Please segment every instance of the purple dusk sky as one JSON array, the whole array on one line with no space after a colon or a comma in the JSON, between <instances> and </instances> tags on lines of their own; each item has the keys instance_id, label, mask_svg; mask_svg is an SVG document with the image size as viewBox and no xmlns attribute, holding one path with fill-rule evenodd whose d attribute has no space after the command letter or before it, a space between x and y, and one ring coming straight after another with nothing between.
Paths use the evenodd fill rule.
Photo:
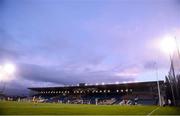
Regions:
<instances>
[{"instance_id":1,"label":"purple dusk sky","mask_svg":"<svg viewBox=\"0 0 180 116\"><path fill-rule=\"evenodd\" d=\"M156 75L154 66L154 62L157 62L159 75L159 79L163 80L169 69L169 59L168 55L163 53L159 48L158 42L166 35L171 35L180 38L180 0L0 0L0 65L8 61L16 65L16 71L12 80L7 83L7 90L15 90L19 92L29 87L43 86L74 85L83 82L91 84L100 83L107 83L141 81L147 81L156 80Z\"/></svg>"}]
</instances>

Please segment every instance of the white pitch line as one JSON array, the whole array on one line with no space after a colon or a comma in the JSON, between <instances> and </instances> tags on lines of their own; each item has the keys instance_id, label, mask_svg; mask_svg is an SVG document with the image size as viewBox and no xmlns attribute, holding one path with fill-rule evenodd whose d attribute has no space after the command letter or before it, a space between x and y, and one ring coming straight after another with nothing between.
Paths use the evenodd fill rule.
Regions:
<instances>
[{"instance_id":1,"label":"white pitch line","mask_svg":"<svg viewBox=\"0 0 180 116\"><path fill-rule=\"evenodd\" d=\"M157 107L157 108L150 112L147 116L149 116L161 107Z\"/></svg>"}]
</instances>

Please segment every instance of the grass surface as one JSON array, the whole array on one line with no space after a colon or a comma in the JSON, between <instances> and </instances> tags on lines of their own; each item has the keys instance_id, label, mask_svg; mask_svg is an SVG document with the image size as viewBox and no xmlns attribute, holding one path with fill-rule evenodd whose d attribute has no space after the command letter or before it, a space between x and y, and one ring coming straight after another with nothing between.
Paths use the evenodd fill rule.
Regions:
<instances>
[{"instance_id":1,"label":"grass surface","mask_svg":"<svg viewBox=\"0 0 180 116\"><path fill-rule=\"evenodd\" d=\"M97 105L99 106L94 105L68 104L63 104L43 103L38 103L38 104L22 102L0 102L0 114L13 114L18 115L22 114L27 115L27 114L36 115L42 114L43 115L53 115L58 114L58 115L62 114L67 115L95 115L93 114L100 115L147 115L155 109L158 107L156 106L129 106L109 105ZM180 108L178 107L162 107L160 108L151 114L161 115L159 114L172 115L180 115Z\"/></svg>"}]
</instances>

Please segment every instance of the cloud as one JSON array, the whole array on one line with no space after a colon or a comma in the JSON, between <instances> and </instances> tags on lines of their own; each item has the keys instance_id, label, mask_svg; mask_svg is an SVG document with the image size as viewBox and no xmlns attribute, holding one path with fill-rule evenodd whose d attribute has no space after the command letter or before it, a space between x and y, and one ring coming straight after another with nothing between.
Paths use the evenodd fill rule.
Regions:
<instances>
[{"instance_id":1,"label":"cloud","mask_svg":"<svg viewBox=\"0 0 180 116\"><path fill-rule=\"evenodd\" d=\"M82 82L88 83L105 82L122 81L126 80L130 80L133 78L128 78L120 77L116 75L114 75L114 72L106 71L90 71L85 70L80 72L75 69L67 70L63 70L63 68L60 70L56 68L40 66L41 65L29 64L20 64L17 66L21 69L18 73L18 75L24 79L25 79L38 82L50 82L64 85L69 84L76 84Z\"/></svg>"},{"instance_id":2,"label":"cloud","mask_svg":"<svg viewBox=\"0 0 180 116\"><path fill-rule=\"evenodd\" d=\"M124 77L131 77L135 78L136 77L140 74L142 70L141 71L140 67L136 66L130 66L127 68L125 68L121 70L121 71L116 73L117 76Z\"/></svg>"},{"instance_id":3,"label":"cloud","mask_svg":"<svg viewBox=\"0 0 180 116\"><path fill-rule=\"evenodd\" d=\"M6 60L16 60L20 58L24 55L23 50L23 49L20 42L13 38L15 37L11 36L12 35L8 33L4 28L0 28L0 62L2 62Z\"/></svg>"},{"instance_id":4,"label":"cloud","mask_svg":"<svg viewBox=\"0 0 180 116\"><path fill-rule=\"evenodd\" d=\"M79 80L77 79L73 79L72 75L69 75L68 73L58 70L54 69L56 68L46 67L42 66L33 64L19 64L18 66L20 70L18 73L19 76L25 79L38 82L50 82L64 84L73 83L75 83Z\"/></svg>"},{"instance_id":5,"label":"cloud","mask_svg":"<svg viewBox=\"0 0 180 116\"><path fill-rule=\"evenodd\" d=\"M7 84L6 93L10 95L28 95L29 90L28 92L27 88L32 87L40 87L57 86L72 85L76 85L81 82L90 84L101 83L103 82L108 83L123 82L133 81L135 80L134 75L117 75L117 72L106 70L108 71L97 71L89 69L90 70L85 70L77 71L76 69L72 68L68 70L61 68L60 70L58 65L58 67L47 67L35 64L26 64L22 63L20 64L16 64L18 69L17 68L16 74L14 80L12 80ZM128 70L132 72L131 73L136 70L134 69L130 69ZM127 74L128 69L124 70Z\"/></svg>"}]
</instances>

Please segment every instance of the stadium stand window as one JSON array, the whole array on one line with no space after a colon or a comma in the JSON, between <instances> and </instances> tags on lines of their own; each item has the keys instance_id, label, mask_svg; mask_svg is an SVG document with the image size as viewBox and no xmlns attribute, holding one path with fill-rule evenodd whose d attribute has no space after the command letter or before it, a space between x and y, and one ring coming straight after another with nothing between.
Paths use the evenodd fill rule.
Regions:
<instances>
[{"instance_id":1,"label":"stadium stand window","mask_svg":"<svg viewBox=\"0 0 180 116\"><path fill-rule=\"evenodd\" d=\"M106 90L104 90L104 93L106 93Z\"/></svg>"},{"instance_id":2,"label":"stadium stand window","mask_svg":"<svg viewBox=\"0 0 180 116\"><path fill-rule=\"evenodd\" d=\"M132 92L132 89L130 89L130 92Z\"/></svg>"},{"instance_id":3,"label":"stadium stand window","mask_svg":"<svg viewBox=\"0 0 180 116\"><path fill-rule=\"evenodd\" d=\"M119 92L119 90L116 90L116 92Z\"/></svg>"},{"instance_id":4,"label":"stadium stand window","mask_svg":"<svg viewBox=\"0 0 180 116\"><path fill-rule=\"evenodd\" d=\"M111 90L108 90L108 94L110 91Z\"/></svg>"},{"instance_id":5,"label":"stadium stand window","mask_svg":"<svg viewBox=\"0 0 180 116\"><path fill-rule=\"evenodd\" d=\"M100 90L100 93L102 93L102 90Z\"/></svg>"},{"instance_id":6,"label":"stadium stand window","mask_svg":"<svg viewBox=\"0 0 180 116\"><path fill-rule=\"evenodd\" d=\"M121 89L121 92L123 92L123 89Z\"/></svg>"},{"instance_id":7,"label":"stadium stand window","mask_svg":"<svg viewBox=\"0 0 180 116\"><path fill-rule=\"evenodd\" d=\"M126 92L128 92L128 89L126 89Z\"/></svg>"}]
</instances>

